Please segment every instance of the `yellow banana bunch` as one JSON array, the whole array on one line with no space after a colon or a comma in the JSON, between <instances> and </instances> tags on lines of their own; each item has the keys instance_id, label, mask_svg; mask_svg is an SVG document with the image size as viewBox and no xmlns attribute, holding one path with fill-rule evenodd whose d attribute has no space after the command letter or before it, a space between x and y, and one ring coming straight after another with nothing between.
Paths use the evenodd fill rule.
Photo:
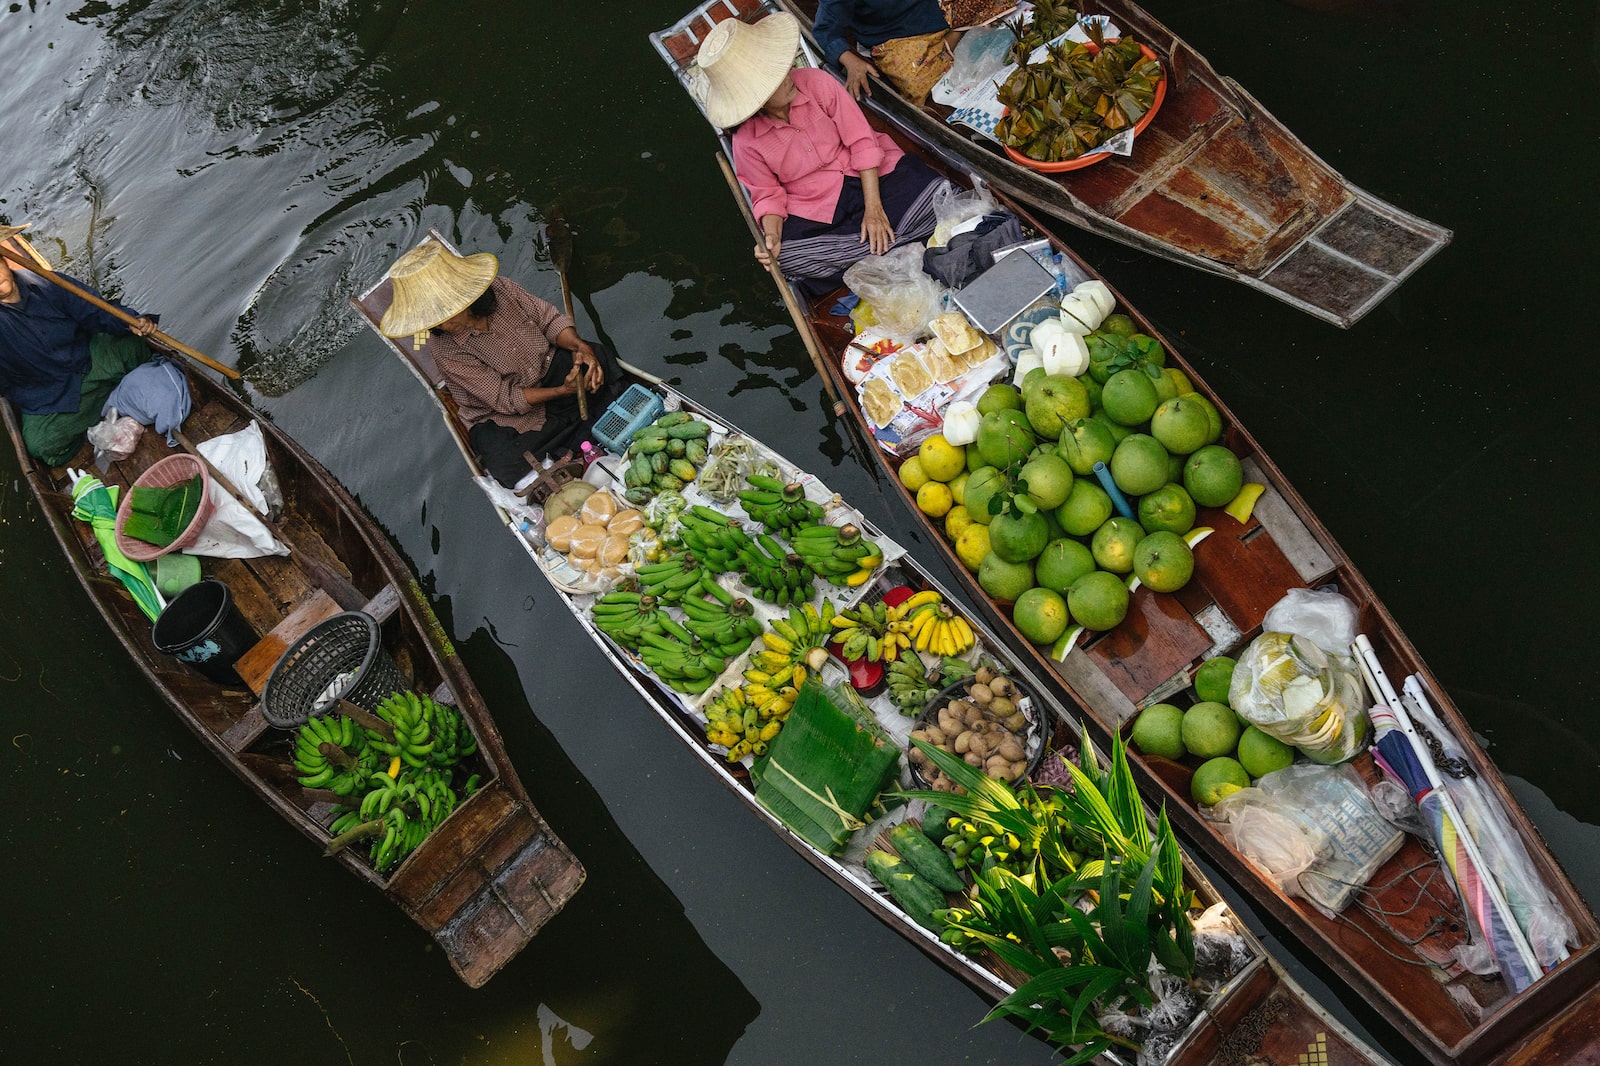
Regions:
<instances>
[{"instance_id":1,"label":"yellow banana bunch","mask_svg":"<svg viewBox=\"0 0 1600 1066\"><path fill-rule=\"evenodd\" d=\"M918 652L925 651L942 656L957 656L968 650L975 642L975 635L968 622L943 602L917 613L911 621L911 635L912 644Z\"/></svg>"}]
</instances>

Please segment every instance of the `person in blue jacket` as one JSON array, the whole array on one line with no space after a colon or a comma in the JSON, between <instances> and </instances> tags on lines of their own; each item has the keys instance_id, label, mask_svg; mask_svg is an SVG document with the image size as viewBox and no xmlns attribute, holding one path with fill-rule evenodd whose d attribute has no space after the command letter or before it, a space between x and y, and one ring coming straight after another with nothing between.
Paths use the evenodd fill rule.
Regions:
<instances>
[{"instance_id":1,"label":"person in blue jacket","mask_svg":"<svg viewBox=\"0 0 1600 1066\"><path fill-rule=\"evenodd\" d=\"M0 394L18 409L28 452L54 466L68 462L84 441L87 429L101 420L101 407L117 383L133 368L149 360L152 353L142 338L158 329L155 319L121 308L137 319L131 326L0 255ZM0 240L11 253L19 252L10 239L27 226L0 226Z\"/></svg>"},{"instance_id":2,"label":"person in blue jacket","mask_svg":"<svg viewBox=\"0 0 1600 1066\"><path fill-rule=\"evenodd\" d=\"M820 0L812 32L826 64L843 70L847 88L858 101L864 92L871 96L868 74L880 73L914 98L919 105L927 87L939 76L929 69L920 77L908 69L925 61L937 63L943 54L939 74L950 67L944 43L955 43L931 36L950 33L950 28L937 0ZM877 62L858 52L855 45L872 50ZM917 82L918 87L903 83L900 73ZM904 53L892 54L903 41L908 47ZM924 43L911 45L916 38L926 38Z\"/></svg>"}]
</instances>

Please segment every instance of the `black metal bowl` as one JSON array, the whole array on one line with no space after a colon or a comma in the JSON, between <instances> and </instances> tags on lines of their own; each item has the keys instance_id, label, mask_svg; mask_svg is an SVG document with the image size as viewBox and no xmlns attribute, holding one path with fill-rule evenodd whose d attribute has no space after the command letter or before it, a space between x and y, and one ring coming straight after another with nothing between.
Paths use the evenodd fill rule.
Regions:
<instances>
[{"instance_id":1,"label":"black metal bowl","mask_svg":"<svg viewBox=\"0 0 1600 1066\"><path fill-rule=\"evenodd\" d=\"M1007 679L1016 689L1018 707L1027 719L1028 725L1023 738L1027 775L1031 776L1042 760L1046 749L1047 732L1043 724L1044 708L1036 692L1025 683L1007 675ZM914 729L923 729L930 725L937 725L939 708L952 699L964 698L970 686L976 683L975 678L967 677L948 685L932 698L918 717ZM918 765L908 759L912 779L917 786L924 788L931 787L931 783Z\"/></svg>"}]
</instances>

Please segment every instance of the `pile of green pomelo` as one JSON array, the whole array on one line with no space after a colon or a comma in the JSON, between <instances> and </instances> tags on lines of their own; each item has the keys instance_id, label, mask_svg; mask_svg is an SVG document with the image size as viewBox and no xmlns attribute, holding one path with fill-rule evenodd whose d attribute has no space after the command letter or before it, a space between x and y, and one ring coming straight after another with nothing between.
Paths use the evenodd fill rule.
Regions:
<instances>
[{"instance_id":1,"label":"pile of green pomelo","mask_svg":"<svg viewBox=\"0 0 1600 1066\"><path fill-rule=\"evenodd\" d=\"M1082 629L1108 631L1125 619L1132 591L1142 584L1157 592L1176 592L1190 580L1194 569L1192 546L1210 530L1195 528L1196 507L1224 507L1241 495L1243 472L1237 455L1218 443L1224 426L1218 408L1195 391L1183 371L1167 365L1162 344L1138 332L1128 317L1114 313L1088 338L1090 366L1077 378L1032 369L1018 386L992 384L976 403L981 420L973 443L953 446L942 434L932 435L898 472L926 515L939 519L959 558L993 599L1012 604L1013 623L1031 641L1063 654ZM1094 472L1101 462L1138 517L1121 517Z\"/></svg>"},{"instance_id":2,"label":"pile of green pomelo","mask_svg":"<svg viewBox=\"0 0 1600 1066\"><path fill-rule=\"evenodd\" d=\"M1197 804L1209 807L1228 794L1251 785L1253 780L1293 764L1296 750L1239 717L1228 702L1235 660L1224 655L1208 659L1196 672L1193 682L1194 703L1186 709L1165 703L1151 705L1140 712L1131 729L1130 740L1141 753L1177 760L1189 757L1201 760L1191 779L1191 795Z\"/></svg>"}]
</instances>

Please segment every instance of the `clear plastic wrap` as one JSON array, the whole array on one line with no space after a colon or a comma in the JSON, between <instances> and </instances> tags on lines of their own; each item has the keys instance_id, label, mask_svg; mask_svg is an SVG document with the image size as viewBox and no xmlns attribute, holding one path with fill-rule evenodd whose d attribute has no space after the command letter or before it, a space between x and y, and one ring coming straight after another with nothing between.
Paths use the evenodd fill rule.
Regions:
<instances>
[{"instance_id":1,"label":"clear plastic wrap","mask_svg":"<svg viewBox=\"0 0 1600 1066\"><path fill-rule=\"evenodd\" d=\"M1357 667L1349 656L1327 652L1308 637L1271 631L1262 633L1242 652L1231 683L1229 703L1242 717L1270 735L1293 746L1315 762L1327 764L1345 762L1363 750L1370 732L1363 687Z\"/></svg>"},{"instance_id":2,"label":"clear plastic wrap","mask_svg":"<svg viewBox=\"0 0 1600 1066\"><path fill-rule=\"evenodd\" d=\"M1316 590L1303 588L1291 589L1267 612L1262 623L1263 631L1282 632L1307 637L1324 650L1337 655L1346 654L1358 632L1358 611L1354 603L1329 585Z\"/></svg>"},{"instance_id":3,"label":"clear plastic wrap","mask_svg":"<svg viewBox=\"0 0 1600 1066\"><path fill-rule=\"evenodd\" d=\"M884 255L869 255L851 266L845 273L844 280L849 289L873 306L876 328L898 342L909 345L928 335L927 322L944 309L942 301L943 287L923 270L922 261L925 248L920 242L897 247Z\"/></svg>"},{"instance_id":4,"label":"clear plastic wrap","mask_svg":"<svg viewBox=\"0 0 1600 1066\"><path fill-rule=\"evenodd\" d=\"M88 429L87 438L93 447L96 466L104 473L111 464L128 458L136 448L143 427L136 419L118 414L117 408L111 407L101 421Z\"/></svg>"}]
</instances>

